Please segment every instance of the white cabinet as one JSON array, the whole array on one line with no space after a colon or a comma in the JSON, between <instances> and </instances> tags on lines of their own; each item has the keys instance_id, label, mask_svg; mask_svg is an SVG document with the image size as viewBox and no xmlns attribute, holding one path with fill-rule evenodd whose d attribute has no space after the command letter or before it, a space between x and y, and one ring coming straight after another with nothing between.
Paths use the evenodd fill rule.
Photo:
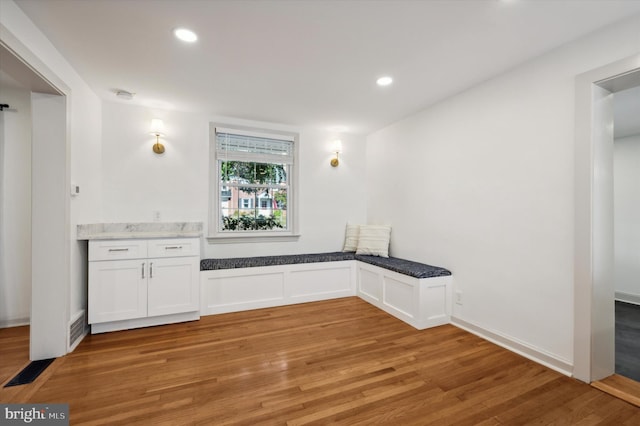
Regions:
<instances>
[{"instance_id":1,"label":"white cabinet","mask_svg":"<svg viewBox=\"0 0 640 426\"><path fill-rule=\"evenodd\" d=\"M124 320L134 318L147 317L147 281L144 275L146 262L138 260L115 260L113 261L93 261L89 263L89 324L95 323Z\"/></svg>"},{"instance_id":2,"label":"white cabinet","mask_svg":"<svg viewBox=\"0 0 640 426\"><path fill-rule=\"evenodd\" d=\"M184 238L179 239L127 240L90 240L89 245L89 264L88 315L93 333L190 320L199 318L200 293L199 278L199 238Z\"/></svg>"},{"instance_id":3,"label":"white cabinet","mask_svg":"<svg viewBox=\"0 0 640 426\"><path fill-rule=\"evenodd\" d=\"M165 315L199 310L199 258L189 257L179 258L158 258L149 260L149 275L147 291L148 303L148 316Z\"/></svg>"}]
</instances>

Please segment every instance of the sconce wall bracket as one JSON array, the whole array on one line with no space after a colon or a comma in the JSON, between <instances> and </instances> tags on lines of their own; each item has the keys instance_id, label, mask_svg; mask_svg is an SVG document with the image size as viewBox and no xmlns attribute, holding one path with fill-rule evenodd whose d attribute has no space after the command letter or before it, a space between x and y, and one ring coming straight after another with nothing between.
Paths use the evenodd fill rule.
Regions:
<instances>
[{"instance_id":1,"label":"sconce wall bracket","mask_svg":"<svg viewBox=\"0 0 640 426\"><path fill-rule=\"evenodd\" d=\"M161 154L165 152L165 146L159 142L160 136L165 136L163 135L164 125L161 119L152 119L151 126L151 134L156 136L156 142L153 146L153 152L157 154Z\"/></svg>"},{"instance_id":2,"label":"sconce wall bracket","mask_svg":"<svg viewBox=\"0 0 640 426\"><path fill-rule=\"evenodd\" d=\"M157 154L161 154L165 152L165 148L163 144L159 143L159 136L161 135L156 134L156 138L157 138L156 142L153 146L153 152Z\"/></svg>"}]
</instances>

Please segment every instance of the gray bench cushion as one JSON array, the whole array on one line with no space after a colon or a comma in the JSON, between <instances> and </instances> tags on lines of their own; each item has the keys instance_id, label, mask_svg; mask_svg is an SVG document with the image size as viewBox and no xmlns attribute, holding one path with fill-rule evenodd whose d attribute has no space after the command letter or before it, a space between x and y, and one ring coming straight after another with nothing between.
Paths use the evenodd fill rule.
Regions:
<instances>
[{"instance_id":1,"label":"gray bench cushion","mask_svg":"<svg viewBox=\"0 0 640 426\"><path fill-rule=\"evenodd\" d=\"M208 270L231 269L240 268L257 267L292 264L311 263L341 261L356 259L354 253L333 252L331 253L324 253L293 255L269 256L238 258L216 259L205 259L201 260L200 267L201 271Z\"/></svg>"},{"instance_id":2,"label":"gray bench cushion","mask_svg":"<svg viewBox=\"0 0 640 426\"><path fill-rule=\"evenodd\" d=\"M446 269L403 259L391 257L387 258L375 256L361 255L356 255L355 258L360 261L390 270L399 273L417 278L430 278L434 277L447 276L451 275L450 271Z\"/></svg>"},{"instance_id":3,"label":"gray bench cushion","mask_svg":"<svg viewBox=\"0 0 640 426\"><path fill-rule=\"evenodd\" d=\"M443 268L397 258L384 258L375 256L355 255L349 252L334 252L330 253L324 253L293 255L251 257L241 258L213 259L205 259L201 260L200 267L201 271L212 270L244 268L307 263L329 262L351 260L357 260L417 278L427 278L451 275L451 272Z\"/></svg>"}]
</instances>

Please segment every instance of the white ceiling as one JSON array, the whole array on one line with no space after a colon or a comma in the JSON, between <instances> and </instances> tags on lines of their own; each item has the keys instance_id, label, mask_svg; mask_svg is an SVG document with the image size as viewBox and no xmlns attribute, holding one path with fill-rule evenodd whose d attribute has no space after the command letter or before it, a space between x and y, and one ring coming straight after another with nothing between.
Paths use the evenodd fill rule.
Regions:
<instances>
[{"instance_id":1,"label":"white ceiling","mask_svg":"<svg viewBox=\"0 0 640 426\"><path fill-rule=\"evenodd\" d=\"M115 0L15 0L19 6L47 36L100 97L115 102L114 89L123 89L137 93L132 103L166 109L197 112L326 129L343 125L348 133L368 133L422 109L567 42L640 11L640 0L510 0L317 1ZM200 41L189 46L173 38L172 30L181 25L197 32ZM375 79L382 75L393 75L394 84L384 88L375 86Z\"/></svg>"}]
</instances>

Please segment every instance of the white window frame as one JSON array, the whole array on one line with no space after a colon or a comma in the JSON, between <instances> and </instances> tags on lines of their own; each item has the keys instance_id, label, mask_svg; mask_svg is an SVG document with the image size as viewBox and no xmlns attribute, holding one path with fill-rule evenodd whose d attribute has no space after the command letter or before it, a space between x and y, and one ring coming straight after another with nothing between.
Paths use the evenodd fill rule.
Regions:
<instances>
[{"instance_id":1,"label":"white window frame","mask_svg":"<svg viewBox=\"0 0 640 426\"><path fill-rule=\"evenodd\" d=\"M240 198L241 204L240 208L243 209L252 209L254 208L253 203L253 199L249 198L242 198L241 200ZM246 207L245 205L246 203Z\"/></svg>"},{"instance_id":2,"label":"white window frame","mask_svg":"<svg viewBox=\"0 0 640 426\"><path fill-rule=\"evenodd\" d=\"M277 240L284 241L294 241L299 238L298 225L298 199L299 163L298 154L299 134L295 132L252 127L212 122L210 126L209 149L210 153L209 168L209 192L210 196L209 203L209 214L208 239L218 242L256 242ZM224 232L220 229L221 217L220 205L221 201L219 160L216 147L216 129L222 129L226 132L293 141L293 160L288 177L287 210L287 218L289 222L288 230L277 229L256 231Z\"/></svg>"}]
</instances>

